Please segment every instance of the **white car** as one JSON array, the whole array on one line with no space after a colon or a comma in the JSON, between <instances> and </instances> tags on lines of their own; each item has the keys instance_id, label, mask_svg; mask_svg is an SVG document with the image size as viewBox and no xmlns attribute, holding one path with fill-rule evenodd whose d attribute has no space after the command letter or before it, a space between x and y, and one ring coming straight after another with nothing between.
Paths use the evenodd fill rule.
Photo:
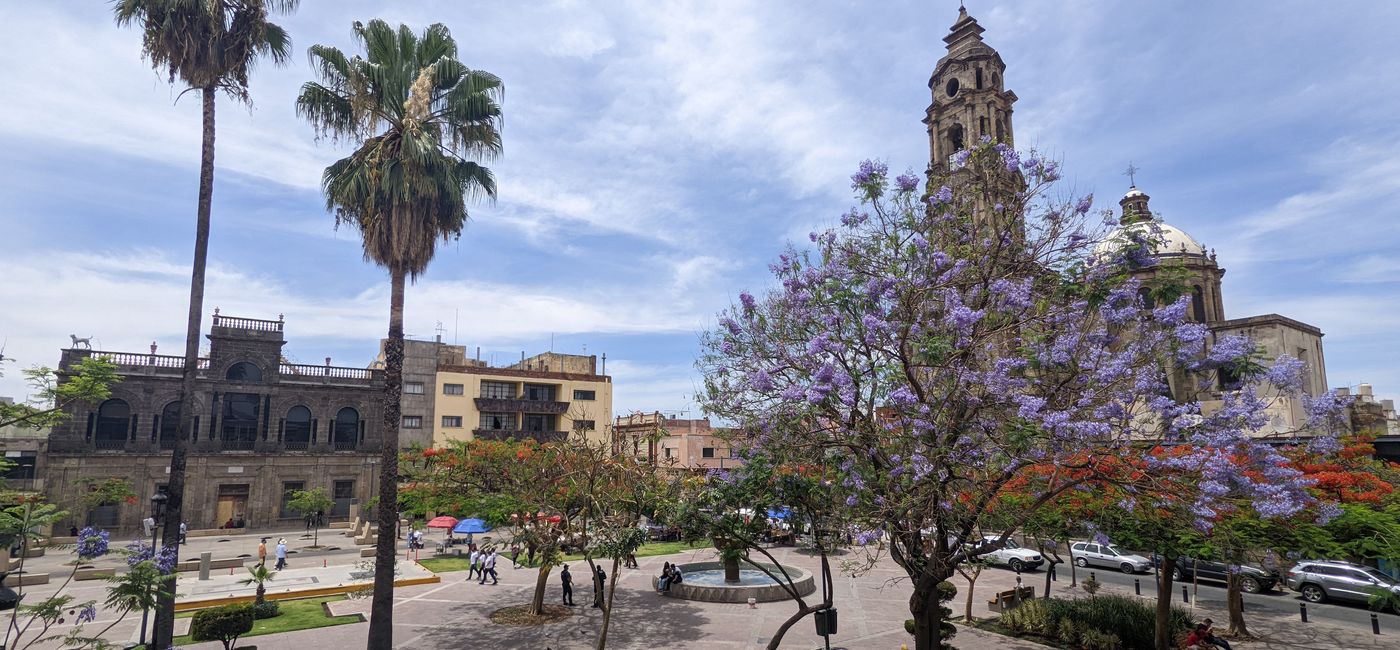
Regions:
<instances>
[{"instance_id":1,"label":"white car","mask_svg":"<svg viewBox=\"0 0 1400 650\"><path fill-rule=\"evenodd\" d=\"M981 557L994 564L1003 564L1018 572L1030 570L1041 566L1045 561L1042 555L1037 551L1019 546L1016 542L1008 538L1000 549L986 553ZM982 544L987 545L995 544L999 536L995 535L987 535L983 537Z\"/></svg>"},{"instance_id":2,"label":"white car","mask_svg":"<svg viewBox=\"0 0 1400 650\"><path fill-rule=\"evenodd\" d=\"M1111 544L1102 544L1084 541L1071 544L1071 556L1076 565L1080 567L1086 567L1093 565L1108 567L1120 570L1124 573L1131 574L1149 571L1152 565L1148 558L1123 551Z\"/></svg>"}]
</instances>

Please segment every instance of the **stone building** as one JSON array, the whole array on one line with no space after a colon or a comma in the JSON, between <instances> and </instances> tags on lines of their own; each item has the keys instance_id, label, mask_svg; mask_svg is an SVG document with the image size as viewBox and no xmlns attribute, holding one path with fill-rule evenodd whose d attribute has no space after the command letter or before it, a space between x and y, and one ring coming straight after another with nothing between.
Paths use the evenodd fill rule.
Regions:
<instances>
[{"instance_id":1,"label":"stone building","mask_svg":"<svg viewBox=\"0 0 1400 650\"><path fill-rule=\"evenodd\" d=\"M595 441L607 441L606 426L612 419L612 379L598 369L598 357L547 352L533 356L506 367L491 367L476 360L462 360L460 364L443 363L438 368L433 442L439 447L451 440L470 440L478 437L499 439L528 437L543 441L564 439L575 432Z\"/></svg>"},{"instance_id":2,"label":"stone building","mask_svg":"<svg viewBox=\"0 0 1400 650\"><path fill-rule=\"evenodd\" d=\"M3 481L4 489L20 492L42 492L49 434L49 428L38 429L17 425L0 426L0 449L7 463L0 477ZM14 401L9 397L0 396L0 403L10 404Z\"/></svg>"},{"instance_id":3,"label":"stone building","mask_svg":"<svg viewBox=\"0 0 1400 650\"><path fill-rule=\"evenodd\" d=\"M376 485L383 378L380 370L344 367L287 363L281 352L284 342L284 321L221 316L216 308L208 335L209 355L200 359L194 401L193 438L190 442L183 516L193 529L220 527L230 521L263 528L300 517L285 507L288 492L322 487L335 501L331 519L348 516L351 504L368 502ZM146 516L146 496L164 488L168 481L170 451L177 435L182 356L157 354L154 343L148 353L63 349L59 367L60 381L79 359L90 356L106 357L117 365L122 379L104 403L70 405L68 421L54 428L50 437L45 492L50 500L72 510L74 519L59 526L91 524L130 531ZM89 510L77 505L90 484L113 478L128 480L139 497L134 504L111 503Z\"/></svg>"},{"instance_id":4,"label":"stone building","mask_svg":"<svg viewBox=\"0 0 1400 650\"><path fill-rule=\"evenodd\" d=\"M439 365L463 365L467 363L464 346L443 343L439 335L432 341L406 339L404 352L399 443L401 448L430 447L434 444L433 438L437 389L437 374ZM381 339L379 355L372 368L383 369L383 351L386 340Z\"/></svg>"},{"instance_id":5,"label":"stone building","mask_svg":"<svg viewBox=\"0 0 1400 650\"><path fill-rule=\"evenodd\" d=\"M725 435L729 430L712 428L708 418L686 419L664 415L659 412L638 413L617 417L613 425L612 442L614 454L631 455L641 460L678 469L695 470L720 469L734 467L743 462Z\"/></svg>"}]
</instances>

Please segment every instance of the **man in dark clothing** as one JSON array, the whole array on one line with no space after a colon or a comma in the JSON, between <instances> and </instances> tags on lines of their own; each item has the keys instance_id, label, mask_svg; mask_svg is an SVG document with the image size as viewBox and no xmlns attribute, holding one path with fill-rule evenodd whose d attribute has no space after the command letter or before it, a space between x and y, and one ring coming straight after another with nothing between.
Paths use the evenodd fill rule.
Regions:
<instances>
[{"instance_id":1,"label":"man in dark clothing","mask_svg":"<svg viewBox=\"0 0 1400 650\"><path fill-rule=\"evenodd\" d=\"M573 597L572 580L572 576L569 570L568 565L564 565L560 575L562 586L562 601L565 606L574 606Z\"/></svg>"},{"instance_id":2,"label":"man in dark clothing","mask_svg":"<svg viewBox=\"0 0 1400 650\"><path fill-rule=\"evenodd\" d=\"M594 608L602 608L604 600L604 586L606 579L606 574L601 566L597 566L594 578L594 589L595 601L593 605Z\"/></svg>"}]
</instances>

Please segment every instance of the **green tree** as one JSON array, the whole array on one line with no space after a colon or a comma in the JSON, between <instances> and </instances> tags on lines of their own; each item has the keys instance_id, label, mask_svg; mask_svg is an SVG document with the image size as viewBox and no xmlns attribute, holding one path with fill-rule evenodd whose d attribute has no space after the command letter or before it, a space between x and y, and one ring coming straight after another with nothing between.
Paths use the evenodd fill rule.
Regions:
<instances>
[{"instance_id":1,"label":"green tree","mask_svg":"<svg viewBox=\"0 0 1400 650\"><path fill-rule=\"evenodd\" d=\"M255 598L255 604L261 606L265 602L265 583L273 580L277 572L267 568L265 564L260 562L248 568L249 576L239 581L239 584L246 586L251 585L256 585Z\"/></svg>"},{"instance_id":2,"label":"green tree","mask_svg":"<svg viewBox=\"0 0 1400 650\"><path fill-rule=\"evenodd\" d=\"M197 611L191 623L191 638L196 641L220 641L226 650L232 650L238 638L251 631L255 620L253 608L245 604L235 604Z\"/></svg>"},{"instance_id":3,"label":"green tree","mask_svg":"<svg viewBox=\"0 0 1400 650\"><path fill-rule=\"evenodd\" d=\"M467 197L495 197L496 187L491 171L474 160L492 158L500 152L501 80L489 73L469 69L457 59L457 46L446 27L436 23L417 35L405 24L396 30L380 19L354 24L354 34L366 55L350 57L337 48L316 44L308 52L320 80L303 84L296 109L323 135L357 144L354 152L326 168L322 183L328 209L335 213L336 223L360 232L365 259L387 269L391 286L389 322L385 358L379 522L376 582L368 643L371 648L389 647L392 634L392 573L388 570L395 558L393 531L398 520L397 472L403 342L404 281L417 279L434 257L438 241L458 237L467 221Z\"/></svg>"},{"instance_id":4,"label":"green tree","mask_svg":"<svg viewBox=\"0 0 1400 650\"><path fill-rule=\"evenodd\" d=\"M313 533L313 548L319 547L318 533L323 514L331 510L334 502L322 487L309 490L297 490L292 492L287 504L288 509L299 513L305 517L310 517L312 521Z\"/></svg>"},{"instance_id":5,"label":"green tree","mask_svg":"<svg viewBox=\"0 0 1400 650\"><path fill-rule=\"evenodd\" d=\"M183 506L187 445L191 429L206 270L214 175L215 114L216 96L220 91L238 101L249 103L249 73L261 57L269 57L276 65L286 62L290 53L290 38L284 29L268 20L273 13L288 14L296 9L299 0L118 0L114 4L114 19L119 26L136 26L142 33L143 55L155 69L167 74L170 83L179 83L200 93L202 106L202 138L196 224L182 381L179 394L181 420L171 456L166 523L161 537L166 545L177 545ZM171 644L174 623L173 596L163 598L156 612L155 647L165 647Z\"/></svg>"},{"instance_id":6,"label":"green tree","mask_svg":"<svg viewBox=\"0 0 1400 650\"><path fill-rule=\"evenodd\" d=\"M57 374L51 367L39 366L24 370L24 374L35 393L28 402L16 404L0 403L0 428L11 426L25 427L38 429L55 425L67 418L66 407L79 402L99 403L110 397L110 388L119 381L114 364L102 357L88 357L79 360L69 371L64 381L60 382Z\"/></svg>"}]
</instances>

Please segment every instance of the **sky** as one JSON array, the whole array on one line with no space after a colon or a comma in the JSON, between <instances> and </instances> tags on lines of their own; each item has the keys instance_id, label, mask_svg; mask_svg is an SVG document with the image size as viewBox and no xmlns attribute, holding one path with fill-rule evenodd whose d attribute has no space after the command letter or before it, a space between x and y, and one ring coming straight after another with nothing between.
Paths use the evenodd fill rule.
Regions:
<instances>
[{"instance_id":1,"label":"sky","mask_svg":"<svg viewBox=\"0 0 1400 650\"><path fill-rule=\"evenodd\" d=\"M262 64L251 79L251 107L220 100L205 331L209 313L286 320L286 357L305 363L365 366L387 326L388 275L363 261L355 233L336 230L317 186L321 171L348 149L317 138L293 110L298 87L313 77L303 52L313 43L353 49L351 22L375 17L420 28L437 21L451 28L463 62L504 80L504 154L490 164L500 183L496 202L474 204L462 239L441 247L431 267L407 293L406 330L414 338L442 337L500 365L543 350L606 355L618 413L659 410L696 416L698 337L741 292L771 286L767 266L786 244L833 223L854 203L849 178L862 158L884 159L893 170L925 169L930 151L921 118L931 98L926 84L957 14L957 0L890 1L384 2L306 0L294 15L277 19L291 34L295 55L285 68ZM1372 383L1381 398L1400 395L1400 301L1395 298L1400 275L1400 69L1393 44L1400 3L1255 0L1221 3L1102 0L969 0L968 7L1006 63L1005 85L1020 96L1013 117L1018 149L1035 148L1064 161L1063 192L1094 193L1097 208L1116 208L1130 160L1155 212L1215 250L1223 267L1226 317L1278 313L1322 328L1329 384ZM107 3L58 1L0 5L0 89L0 340L5 358L0 395L24 396L23 367L56 364L72 333L105 350L182 354L201 136L198 99L171 86L141 59L139 34L113 25Z\"/></svg>"}]
</instances>

